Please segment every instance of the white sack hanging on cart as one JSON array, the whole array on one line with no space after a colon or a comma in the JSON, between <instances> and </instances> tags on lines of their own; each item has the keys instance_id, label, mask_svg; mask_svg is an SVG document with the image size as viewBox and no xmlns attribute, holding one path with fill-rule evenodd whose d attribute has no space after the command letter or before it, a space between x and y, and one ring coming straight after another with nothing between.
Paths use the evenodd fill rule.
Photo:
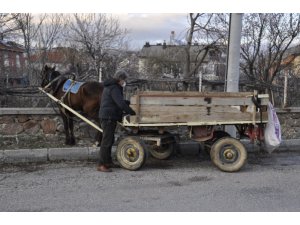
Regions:
<instances>
[{"instance_id":1,"label":"white sack hanging on cart","mask_svg":"<svg viewBox=\"0 0 300 225\"><path fill-rule=\"evenodd\" d=\"M269 101L268 106L268 122L265 129L264 133L265 139L265 144L266 150L270 153L272 153L278 146L279 148L282 139L281 138L281 128L280 123L275 110L272 104Z\"/></svg>"}]
</instances>

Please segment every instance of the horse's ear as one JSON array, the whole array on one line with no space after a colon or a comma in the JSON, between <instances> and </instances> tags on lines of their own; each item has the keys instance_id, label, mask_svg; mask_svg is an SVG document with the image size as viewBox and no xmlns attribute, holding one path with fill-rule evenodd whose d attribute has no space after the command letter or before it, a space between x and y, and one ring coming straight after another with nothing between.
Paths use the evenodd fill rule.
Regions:
<instances>
[{"instance_id":1,"label":"horse's ear","mask_svg":"<svg viewBox=\"0 0 300 225\"><path fill-rule=\"evenodd\" d=\"M44 66L45 70L48 70L48 66L46 65Z\"/></svg>"},{"instance_id":2,"label":"horse's ear","mask_svg":"<svg viewBox=\"0 0 300 225\"><path fill-rule=\"evenodd\" d=\"M53 68L53 71L55 71L56 67L55 65Z\"/></svg>"}]
</instances>

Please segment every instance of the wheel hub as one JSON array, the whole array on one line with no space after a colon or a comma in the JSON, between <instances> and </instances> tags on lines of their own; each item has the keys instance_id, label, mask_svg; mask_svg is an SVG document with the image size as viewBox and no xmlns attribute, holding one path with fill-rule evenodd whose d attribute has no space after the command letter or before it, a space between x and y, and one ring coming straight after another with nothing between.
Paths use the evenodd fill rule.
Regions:
<instances>
[{"instance_id":1,"label":"wheel hub","mask_svg":"<svg viewBox=\"0 0 300 225\"><path fill-rule=\"evenodd\" d=\"M238 153L236 149L231 146L228 146L224 147L223 151L220 152L220 156L223 161L224 162L228 163L232 163L236 161L238 157Z\"/></svg>"},{"instance_id":2,"label":"wheel hub","mask_svg":"<svg viewBox=\"0 0 300 225\"><path fill-rule=\"evenodd\" d=\"M235 152L231 149L226 149L224 152L224 157L229 160L233 159L235 155Z\"/></svg>"},{"instance_id":3,"label":"wheel hub","mask_svg":"<svg viewBox=\"0 0 300 225\"><path fill-rule=\"evenodd\" d=\"M137 157L137 151L132 147L131 147L126 150L126 154L127 158L131 161L135 161L135 160Z\"/></svg>"}]
</instances>

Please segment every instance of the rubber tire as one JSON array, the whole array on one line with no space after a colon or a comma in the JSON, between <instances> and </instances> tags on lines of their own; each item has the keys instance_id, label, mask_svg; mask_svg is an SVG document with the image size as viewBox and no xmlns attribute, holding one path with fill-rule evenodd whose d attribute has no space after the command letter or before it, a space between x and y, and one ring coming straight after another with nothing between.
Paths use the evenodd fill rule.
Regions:
<instances>
[{"instance_id":1,"label":"rubber tire","mask_svg":"<svg viewBox=\"0 0 300 225\"><path fill-rule=\"evenodd\" d=\"M216 141L213 145L210 152L210 156L213 163L216 166L221 170L227 172L234 172L238 171L245 165L247 157L247 152L243 144L238 140L234 138L230 137L225 137ZM227 146L231 149L236 153L236 160L235 158L233 162L227 162L225 158L224 160L222 157L222 150Z\"/></svg>"},{"instance_id":2,"label":"rubber tire","mask_svg":"<svg viewBox=\"0 0 300 225\"><path fill-rule=\"evenodd\" d=\"M159 148L159 152L157 149L153 148L149 148L149 151L152 156L157 159L163 160L167 159L171 156L174 151L175 147L175 143L170 143L165 145L168 145L163 151L161 146L158 146L155 148Z\"/></svg>"},{"instance_id":3,"label":"rubber tire","mask_svg":"<svg viewBox=\"0 0 300 225\"><path fill-rule=\"evenodd\" d=\"M137 137L125 137L118 143L116 151L117 159L121 167L125 169L134 171L140 169L145 163L148 155L147 151L146 146L142 140ZM126 153L128 149L132 149L136 155L136 158L132 162L129 158L127 153Z\"/></svg>"},{"instance_id":4,"label":"rubber tire","mask_svg":"<svg viewBox=\"0 0 300 225\"><path fill-rule=\"evenodd\" d=\"M220 139L226 137L230 137L230 134L225 131L220 130L216 130L215 132L214 130L213 138L208 140L204 142L204 149L207 154L210 154L211 149L214 143Z\"/></svg>"}]
</instances>

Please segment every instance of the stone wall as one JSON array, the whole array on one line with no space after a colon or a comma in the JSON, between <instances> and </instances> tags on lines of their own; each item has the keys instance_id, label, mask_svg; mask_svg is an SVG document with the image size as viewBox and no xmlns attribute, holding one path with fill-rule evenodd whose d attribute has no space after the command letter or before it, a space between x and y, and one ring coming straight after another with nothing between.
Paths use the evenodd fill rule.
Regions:
<instances>
[{"instance_id":1,"label":"stone wall","mask_svg":"<svg viewBox=\"0 0 300 225\"><path fill-rule=\"evenodd\" d=\"M289 107L291 108L282 109L278 109L276 110L281 126L282 138L286 140L291 139L299 139L300 137L300 108L298 107Z\"/></svg>"},{"instance_id":2,"label":"stone wall","mask_svg":"<svg viewBox=\"0 0 300 225\"><path fill-rule=\"evenodd\" d=\"M50 108L2 108L0 111L0 149L6 149L24 147L57 147L61 147L64 145L65 137L64 129L61 117L56 113L57 111ZM76 139L78 145L87 145L91 146L95 142L95 138L97 131L93 128L92 128L84 122L76 118L74 122L74 132Z\"/></svg>"},{"instance_id":3,"label":"stone wall","mask_svg":"<svg viewBox=\"0 0 300 225\"><path fill-rule=\"evenodd\" d=\"M40 147L64 147L65 136L62 119L52 108L0 108L0 149L7 149L27 147L29 148ZM281 123L282 137L284 140L291 139L300 139L300 108L288 108L286 109L277 109L277 114ZM87 147L92 146L95 142L96 130L79 119L76 118L74 124L74 128L77 146L83 146Z\"/></svg>"}]
</instances>

